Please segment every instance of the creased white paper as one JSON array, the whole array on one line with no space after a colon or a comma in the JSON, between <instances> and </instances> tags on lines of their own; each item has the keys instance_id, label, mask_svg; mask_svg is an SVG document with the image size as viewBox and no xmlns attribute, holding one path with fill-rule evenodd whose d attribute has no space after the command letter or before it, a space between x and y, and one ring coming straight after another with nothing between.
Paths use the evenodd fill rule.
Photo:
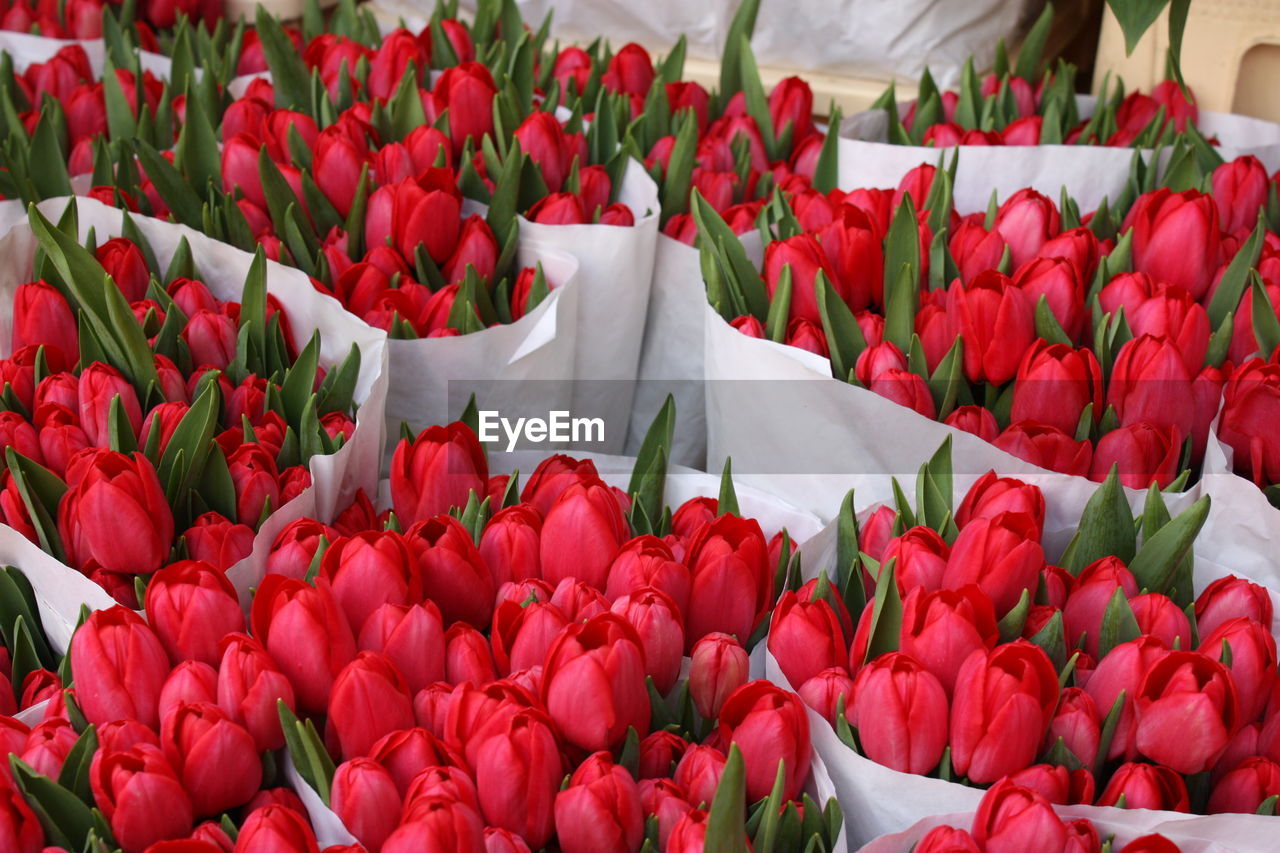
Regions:
<instances>
[{"instance_id":1,"label":"creased white paper","mask_svg":"<svg viewBox=\"0 0 1280 853\"><path fill-rule=\"evenodd\" d=\"M575 417L601 417L605 419L604 452L620 452L625 445L649 299L660 208L655 183L638 162L629 161L617 199L630 208L636 221L633 227L598 225L546 225L519 218L520 235L574 256L579 262L579 293L572 412Z\"/></svg>"},{"instance_id":2,"label":"creased white paper","mask_svg":"<svg viewBox=\"0 0 1280 853\"><path fill-rule=\"evenodd\" d=\"M256 534L253 553L226 572L247 607L249 588L257 585L264 573L267 553L278 531L290 521L307 515L329 521L350 503L359 489L375 495L385 427L384 416L388 377L386 335L343 311L338 301L315 290L303 272L268 261L266 270L267 290L286 307L296 348L301 349L317 329L321 336L320 364L333 367L344 359L354 343L361 351L361 364L356 385L356 428L350 440L336 453L311 459L312 486L273 513ZM62 651L75 625L81 601L95 609L112 605L110 597L88 578L48 557L43 561L20 544L36 549L17 532L6 528L0 531L0 558L24 570L36 588L51 639ZM142 216L132 217L150 244L161 266L167 266L183 237L187 240L200 277L218 299L239 301L253 256L187 228ZM16 287L30 279L37 240L28 225L16 225L0 243L0 353L11 350L12 305ZM91 199L76 199L81 240L92 228L99 242L121 234L122 212ZM43 201L38 208L47 219L57 222L69 200L65 198Z\"/></svg>"}]
</instances>

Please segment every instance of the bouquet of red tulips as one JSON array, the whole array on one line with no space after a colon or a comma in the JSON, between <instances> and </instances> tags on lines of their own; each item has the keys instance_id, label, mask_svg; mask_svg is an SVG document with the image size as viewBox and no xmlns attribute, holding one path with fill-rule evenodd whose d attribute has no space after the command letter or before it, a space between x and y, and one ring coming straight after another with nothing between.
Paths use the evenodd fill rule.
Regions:
<instances>
[{"instance_id":1,"label":"bouquet of red tulips","mask_svg":"<svg viewBox=\"0 0 1280 853\"><path fill-rule=\"evenodd\" d=\"M957 783L986 786L1007 778L1057 804L1087 804L1180 812L1273 813L1280 789L1270 742L1277 681L1273 591L1230 575L1201 587L1193 551L1210 507L1205 497L1172 519L1154 486L1139 517L1133 517L1114 472L1092 497L1067 548L1054 558L1041 533L1051 492L991 472L970 488L958 506L952 505L950 448L944 447L919 473L915 508L900 491L897 504L854 515L851 495L828 532L801 550L815 578L798 595L784 594L772 618L768 644L772 677L794 686L828 728L814 739L861 837L902 829L919 815L914 806L924 795L939 812L975 806L977 794ZM884 791L896 790L904 809L887 806ZM1240 817L1242 832L1259 828Z\"/></svg>"},{"instance_id":2,"label":"bouquet of red tulips","mask_svg":"<svg viewBox=\"0 0 1280 853\"><path fill-rule=\"evenodd\" d=\"M187 557L207 561L246 590L254 580L247 562L260 529L268 534L295 514L330 514L364 482L372 485L381 446L384 345L378 337L342 323L305 282L271 271L261 255L234 257L196 235L175 234L165 226L107 214L96 202L72 202L55 225L33 207L30 227L14 228L6 239L12 326L6 330L12 354L4 361L6 470L0 511L14 531L106 589L116 599L137 607L154 571ZM21 555L21 540L10 538L6 550ZM121 523L131 531L126 541L119 538ZM356 414L361 403L373 404L368 413Z\"/></svg>"}]
</instances>

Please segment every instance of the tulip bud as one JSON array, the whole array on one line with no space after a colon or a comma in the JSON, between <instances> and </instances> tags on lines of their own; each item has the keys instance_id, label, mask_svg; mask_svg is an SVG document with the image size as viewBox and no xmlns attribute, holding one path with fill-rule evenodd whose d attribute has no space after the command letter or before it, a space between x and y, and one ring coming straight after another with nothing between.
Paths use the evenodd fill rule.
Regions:
<instances>
[{"instance_id":1,"label":"tulip bud","mask_svg":"<svg viewBox=\"0 0 1280 853\"><path fill-rule=\"evenodd\" d=\"M526 709L509 718L504 730L489 737L477 757L476 784L482 813L487 823L516 832L533 850L545 846L552 836L556 824L552 806L565 771L552 726L540 712Z\"/></svg>"},{"instance_id":2,"label":"tulip bud","mask_svg":"<svg viewBox=\"0 0 1280 853\"><path fill-rule=\"evenodd\" d=\"M215 665L221 657L218 646L226 634L245 629L245 621L233 586L225 574L208 564L190 559L171 564L155 574L147 586L145 608L151 622L175 665L184 660L196 660Z\"/></svg>"},{"instance_id":3,"label":"tulip bud","mask_svg":"<svg viewBox=\"0 0 1280 853\"><path fill-rule=\"evenodd\" d=\"M290 683L258 641L243 634L231 634L221 642L223 651L218 671L216 693L218 705L232 720L246 728L253 738L258 751L277 749L285 743L278 712L278 703L282 701L291 711L296 709L294 691Z\"/></svg>"},{"instance_id":4,"label":"tulip bud","mask_svg":"<svg viewBox=\"0 0 1280 853\"><path fill-rule=\"evenodd\" d=\"M607 753L597 753L577 770L570 779L569 786L555 796L554 815L557 840L564 853L625 853L639 849L644 835L644 816L636 783L625 769L612 763Z\"/></svg>"},{"instance_id":5,"label":"tulip bud","mask_svg":"<svg viewBox=\"0 0 1280 853\"><path fill-rule=\"evenodd\" d=\"M402 441L397 447L391 463L391 488L392 502L401 524L407 526L448 512L450 508L464 506L471 491L483 495L488 474L484 453L473 431L459 421L446 427L437 426L428 428L412 441Z\"/></svg>"},{"instance_id":6,"label":"tulip bud","mask_svg":"<svg viewBox=\"0 0 1280 853\"><path fill-rule=\"evenodd\" d=\"M1034 759L1059 697L1058 679L1052 663L1042 649L1024 641L999 646L990 652L974 651L966 660L958 673L951 711L951 758L956 771L975 781L989 782L1029 765Z\"/></svg>"},{"instance_id":7,"label":"tulip bud","mask_svg":"<svg viewBox=\"0 0 1280 853\"><path fill-rule=\"evenodd\" d=\"M241 827L236 842L235 853L256 853L260 851L287 851L299 853L319 853L318 845L307 818L294 810L280 805L268 805L250 813Z\"/></svg>"},{"instance_id":8,"label":"tulip bud","mask_svg":"<svg viewBox=\"0 0 1280 853\"><path fill-rule=\"evenodd\" d=\"M1157 280L1183 288L1197 301L1204 295L1221 261L1222 250L1218 212L1212 197L1194 190L1175 193L1166 187L1140 197L1127 214L1123 228L1133 228L1132 258L1133 270L1147 273ZM1250 218L1256 218L1256 209Z\"/></svg>"},{"instance_id":9,"label":"tulip bud","mask_svg":"<svg viewBox=\"0 0 1280 853\"><path fill-rule=\"evenodd\" d=\"M606 589L609 567L629 533L627 522L613 492L603 485L579 484L566 489L549 509L542 527L540 542L540 555L543 577L554 585L567 578L575 578L598 589Z\"/></svg>"},{"instance_id":10,"label":"tulip bud","mask_svg":"<svg viewBox=\"0 0 1280 853\"><path fill-rule=\"evenodd\" d=\"M1137 712L1136 747L1142 754L1181 773L1190 774L1199 772L1211 766L1226 748L1240 721L1237 694L1229 673L1220 663L1197 653L1173 651L1155 663L1144 676L1136 698Z\"/></svg>"},{"instance_id":11,"label":"tulip bud","mask_svg":"<svg viewBox=\"0 0 1280 853\"><path fill-rule=\"evenodd\" d=\"M1117 768L1106 788L1097 800L1097 805L1112 806L1120 804L1120 798L1124 796L1124 806L1128 809L1147 809L1184 812L1189 812L1189 795L1184 781L1178 773L1168 767L1142 763L1126 763Z\"/></svg>"},{"instance_id":12,"label":"tulip bud","mask_svg":"<svg viewBox=\"0 0 1280 853\"><path fill-rule=\"evenodd\" d=\"M339 752L344 759L367 755L378 740L390 732L413 727L415 721L408 687L399 671L387 657L376 652L362 651L335 678L329 699L326 738L337 744Z\"/></svg>"},{"instance_id":13,"label":"tulip bud","mask_svg":"<svg viewBox=\"0 0 1280 853\"><path fill-rule=\"evenodd\" d=\"M262 782L262 765L252 736L228 717L217 705L202 703L176 705L162 721L161 740L165 755L191 798L194 813L201 816L213 816L245 803L257 792Z\"/></svg>"},{"instance_id":14,"label":"tulip bud","mask_svg":"<svg viewBox=\"0 0 1280 853\"><path fill-rule=\"evenodd\" d=\"M1068 835L1067 828L1044 795L1006 779L993 786L983 797L975 816L972 831L974 839L986 853L1017 853L1026 849L1029 843L1036 849L1051 850L1064 849Z\"/></svg>"},{"instance_id":15,"label":"tulip bud","mask_svg":"<svg viewBox=\"0 0 1280 853\"><path fill-rule=\"evenodd\" d=\"M369 853L378 853L382 845L400 823L401 797L391 776L378 762L365 758L355 758L339 765L333 777L330 800L334 812Z\"/></svg>"},{"instance_id":16,"label":"tulip bud","mask_svg":"<svg viewBox=\"0 0 1280 853\"><path fill-rule=\"evenodd\" d=\"M91 723L102 723L125 718L136 719L154 728L159 722L157 707L159 695L169 671L168 658L160 641L144 621L129 609L117 606L105 610L95 611L75 633L70 650L72 667L77 679L77 694L82 711Z\"/></svg>"},{"instance_id":17,"label":"tulip bud","mask_svg":"<svg viewBox=\"0 0 1280 853\"><path fill-rule=\"evenodd\" d=\"M921 774L926 773L937 765L947 741L947 696L939 680L905 654L889 653L875 659L862 668L854 683L853 702L849 710L850 723L857 726L866 757L897 771Z\"/></svg>"},{"instance_id":18,"label":"tulip bud","mask_svg":"<svg viewBox=\"0 0 1280 853\"><path fill-rule=\"evenodd\" d=\"M455 517L441 515L416 524L407 531L404 538L421 579L423 594L438 605L445 624L462 620L471 625L487 625L492 614L495 589L493 580L470 534Z\"/></svg>"},{"instance_id":19,"label":"tulip bud","mask_svg":"<svg viewBox=\"0 0 1280 853\"><path fill-rule=\"evenodd\" d=\"M262 644L293 686L301 709L311 713L321 713L328 707L331 689L335 677L355 656L354 636L327 582L320 577L314 587L298 580L268 574L259 587L252 605L251 620L254 637Z\"/></svg>"},{"instance_id":20,"label":"tulip bud","mask_svg":"<svg viewBox=\"0 0 1280 853\"><path fill-rule=\"evenodd\" d=\"M681 613L671 598L659 590L646 587L627 594L614 601L610 611L622 617L634 628L639 639L645 662L645 673L652 679L659 694L664 695L670 691L679 677L685 644Z\"/></svg>"},{"instance_id":21,"label":"tulip bud","mask_svg":"<svg viewBox=\"0 0 1280 853\"><path fill-rule=\"evenodd\" d=\"M810 742L808 718L799 697L765 681L752 681L735 691L725 702L719 717L719 733L724 743L736 744L741 751L745 770L747 799L754 802L768 795L774 785L779 762L784 764L783 799L795 799L809 773Z\"/></svg>"},{"instance_id":22,"label":"tulip bud","mask_svg":"<svg viewBox=\"0 0 1280 853\"><path fill-rule=\"evenodd\" d=\"M126 853L141 853L152 843L166 839L185 836L193 827L193 806L188 796L160 748L147 744L141 744L123 751L97 754L91 764L89 781L95 802L108 822L116 841Z\"/></svg>"}]
</instances>

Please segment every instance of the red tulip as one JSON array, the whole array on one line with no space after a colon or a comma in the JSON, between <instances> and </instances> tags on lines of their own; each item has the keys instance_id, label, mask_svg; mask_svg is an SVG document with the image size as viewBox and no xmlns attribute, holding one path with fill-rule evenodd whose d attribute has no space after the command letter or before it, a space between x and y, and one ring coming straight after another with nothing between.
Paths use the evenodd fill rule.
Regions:
<instances>
[{"instance_id":1,"label":"red tulip","mask_svg":"<svg viewBox=\"0 0 1280 853\"><path fill-rule=\"evenodd\" d=\"M376 652L362 651L335 677L329 699L326 737L336 744L340 755L345 759L368 755L376 742L388 733L414 727L414 717L408 687L403 677L389 658Z\"/></svg>"},{"instance_id":2,"label":"red tulip","mask_svg":"<svg viewBox=\"0 0 1280 853\"><path fill-rule=\"evenodd\" d=\"M433 602L425 600L422 604L404 605L389 603L378 606L363 623L358 636L358 647L362 650L376 651L385 655L394 663L404 676L411 692L415 693L444 678L445 672L445 639L440 612Z\"/></svg>"},{"instance_id":3,"label":"red tulip","mask_svg":"<svg viewBox=\"0 0 1280 853\"><path fill-rule=\"evenodd\" d=\"M365 758L356 758L339 764L333 777L330 798L331 808L369 853L379 853L384 842L400 824L401 796L391 775L378 762Z\"/></svg>"},{"instance_id":4,"label":"red tulip","mask_svg":"<svg viewBox=\"0 0 1280 853\"><path fill-rule=\"evenodd\" d=\"M187 559L168 565L153 576L146 589L145 608L151 623L175 665L184 660L197 660L216 666L221 656L219 645L224 636L245 629L245 620L234 587L224 573L207 563Z\"/></svg>"},{"instance_id":5,"label":"red tulip","mask_svg":"<svg viewBox=\"0 0 1280 853\"><path fill-rule=\"evenodd\" d=\"M74 360L79 358L79 341L76 320L66 299L56 288L41 280L19 285L14 295L12 347L15 351L29 345L43 345L51 349L59 349L64 360Z\"/></svg>"},{"instance_id":6,"label":"red tulip","mask_svg":"<svg viewBox=\"0 0 1280 853\"><path fill-rule=\"evenodd\" d=\"M966 830L947 826L939 826L931 830L918 841L913 849L913 853L981 853L981 849L970 833Z\"/></svg>"},{"instance_id":7,"label":"red tulip","mask_svg":"<svg viewBox=\"0 0 1280 853\"><path fill-rule=\"evenodd\" d=\"M96 258L130 303L144 299L150 280L150 273L144 256L140 248L128 239L120 237L108 240L97 248Z\"/></svg>"},{"instance_id":8,"label":"red tulip","mask_svg":"<svg viewBox=\"0 0 1280 853\"><path fill-rule=\"evenodd\" d=\"M1077 687L1069 687L1062 691L1058 707L1050 724L1045 741L1050 749L1060 738L1064 746L1088 768L1093 766L1101 736L1101 720L1096 705L1087 692Z\"/></svg>"},{"instance_id":9,"label":"red tulip","mask_svg":"<svg viewBox=\"0 0 1280 853\"><path fill-rule=\"evenodd\" d=\"M1049 345L1042 342L1027 351L1019 366L1015 380L1010 418L1014 422L1030 419L1056 427L1066 433L1074 435L1084 409L1091 403L1095 419L1100 416L1103 402L1101 368L1089 349L1076 350L1061 344Z\"/></svg>"},{"instance_id":10,"label":"red tulip","mask_svg":"<svg viewBox=\"0 0 1280 853\"><path fill-rule=\"evenodd\" d=\"M327 581L319 577L314 587L298 580L268 574L257 590L252 606L251 619L254 637L264 646L294 687L300 708L311 713L321 713L327 709L334 678L356 655L353 634Z\"/></svg>"},{"instance_id":11,"label":"red tulip","mask_svg":"<svg viewBox=\"0 0 1280 853\"><path fill-rule=\"evenodd\" d=\"M44 831L38 819L27 804L22 794L13 787L6 785L0 785L0 841L6 850L11 850L15 853L40 853L44 847Z\"/></svg>"},{"instance_id":12,"label":"red tulip","mask_svg":"<svg viewBox=\"0 0 1280 853\"><path fill-rule=\"evenodd\" d=\"M190 796L194 813L203 816L213 816L245 803L257 792L262 782L262 765L253 739L249 732L231 720L217 705L201 702L192 704L180 704L171 709L162 722L161 739L166 758Z\"/></svg>"},{"instance_id":13,"label":"red tulip","mask_svg":"<svg viewBox=\"0 0 1280 853\"><path fill-rule=\"evenodd\" d=\"M401 524L410 525L448 512L451 507L465 505L471 490L484 495L488 471L484 453L474 432L464 424L459 422L446 426L434 426L425 430L412 441L402 441L397 447L391 462L391 488L392 502Z\"/></svg>"},{"instance_id":14,"label":"red tulip","mask_svg":"<svg viewBox=\"0 0 1280 853\"><path fill-rule=\"evenodd\" d=\"M1034 421L1020 421L1012 424L997 436L993 443L997 447L1017 457L1033 464L1056 472L1083 476L1088 474L1092 457L1092 444L1087 440L1077 441L1070 435L1055 427Z\"/></svg>"},{"instance_id":15,"label":"red tulip","mask_svg":"<svg viewBox=\"0 0 1280 853\"><path fill-rule=\"evenodd\" d=\"M251 812L239 830L234 853L256 853L260 851L298 853L319 853L319 848L307 817L288 807L272 804Z\"/></svg>"},{"instance_id":16,"label":"red tulip","mask_svg":"<svg viewBox=\"0 0 1280 853\"><path fill-rule=\"evenodd\" d=\"M903 615L899 643L899 649L937 678L950 696L955 690L957 674L962 664L973 651L992 649L998 639L995 614L989 598L973 585L954 590L948 589L929 591L919 588L910 590L903 603Z\"/></svg>"},{"instance_id":17,"label":"red tulip","mask_svg":"<svg viewBox=\"0 0 1280 853\"><path fill-rule=\"evenodd\" d=\"M603 485L579 484L566 489L548 510L541 532L540 553L543 577L554 584L571 577L585 582L598 589L606 588L609 567L629 533L624 515L613 492Z\"/></svg>"},{"instance_id":18,"label":"red tulip","mask_svg":"<svg viewBox=\"0 0 1280 853\"><path fill-rule=\"evenodd\" d=\"M747 799L752 803L768 795L774 785L779 762L784 764L783 799L795 799L808 776L811 749L808 719L799 697L765 681L752 681L737 690L725 701L719 716L719 734L724 744L736 744L742 752L745 770Z\"/></svg>"},{"instance_id":19,"label":"red tulip","mask_svg":"<svg viewBox=\"0 0 1280 853\"><path fill-rule=\"evenodd\" d=\"M706 635L695 643L692 650L688 684L691 697L698 712L704 719L713 720L718 718L724 702L730 695L747 682L749 670L749 663L746 651L734 637L722 633L714 632Z\"/></svg>"},{"instance_id":20,"label":"red tulip","mask_svg":"<svg viewBox=\"0 0 1280 853\"><path fill-rule=\"evenodd\" d=\"M1124 797L1124 807L1128 809L1146 809L1185 812L1189 812L1189 797L1187 788L1181 776L1169 767L1142 763L1128 763L1122 765L1116 770L1106 788L1098 798L1097 805L1108 806L1120 804L1120 798Z\"/></svg>"},{"instance_id":21,"label":"red tulip","mask_svg":"<svg viewBox=\"0 0 1280 853\"><path fill-rule=\"evenodd\" d=\"M1150 668L1142 680L1136 700L1137 713L1136 746L1142 754L1181 773L1192 774L1208 769L1225 749L1240 721L1237 694L1229 673L1220 663L1197 653L1175 651L1168 654Z\"/></svg>"},{"instance_id":22,"label":"red tulip","mask_svg":"<svg viewBox=\"0 0 1280 853\"><path fill-rule=\"evenodd\" d=\"M1280 364L1266 363L1259 359L1253 359L1237 370L1224 386L1224 400L1218 432L1219 438L1233 449L1235 469L1261 486L1280 481L1280 442L1273 427L1276 417L1280 415Z\"/></svg>"},{"instance_id":23,"label":"red tulip","mask_svg":"<svg viewBox=\"0 0 1280 853\"><path fill-rule=\"evenodd\" d=\"M555 796L554 815L557 840L564 853L628 853L639 849L644 836L644 816L636 783L625 769L612 763L608 753L596 753L575 771L567 787Z\"/></svg>"},{"instance_id":24,"label":"red tulip","mask_svg":"<svg viewBox=\"0 0 1280 853\"><path fill-rule=\"evenodd\" d=\"M1009 246L1013 268L1017 269L1036 256L1046 242L1057 235L1060 230L1060 216L1053 201L1032 189L1022 189L1015 193L1001 205L997 213L994 229Z\"/></svg>"},{"instance_id":25,"label":"red tulip","mask_svg":"<svg viewBox=\"0 0 1280 853\"><path fill-rule=\"evenodd\" d=\"M159 748L148 744L140 744L123 751L97 754L91 766L89 782L97 806L109 823L116 841L126 853L141 853L154 842L187 835L193 827L193 804Z\"/></svg>"},{"instance_id":26,"label":"red tulip","mask_svg":"<svg viewBox=\"0 0 1280 853\"><path fill-rule=\"evenodd\" d=\"M600 80L607 90L643 98L647 95L656 75L652 62L646 50L638 44L628 43L610 58L607 69Z\"/></svg>"},{"instance_id":27,"label":"red tulip","mask_svg":"<svg viewBox=\"0 0 1280 853\"><path fill-rule=\"evenodd\" d=\"M974 839L986 853L1021 853L1030 843L1036 850L1053 851L1065 849L1067 838L1067 828L1044 796L1038 792L1018 785L1009 780L1002 780L986 792L975 815L972 830Z\"/></svg>"},{"instance_id":28,"label":"red tulip","mask_svg":"<svg viewBox=\"0 0 1280 853\"><path fill-rule=\"evenodd\" d=\"M768 560L768 547L757 521L723 514L702 527L690 540L685 560L693 577L689 609L686 619L686 644L690 647L705 635L718 631L736 636L740 642L746 642L761 617L772 601L773 569Z\"/></svg>"},{"instance_id":29,"label":"red tulip","mask_svg":"<svg viewBox=\"0 0 1280 853\"><path fill-rule=\"evenodd\" d=\"M956 772L980 784L992 781L1032 763L1058 700L1059 688L1055 668L1042 650L1022 640L996 647L992 652L974 651L959 670L951 711L951 759Z\"/></svg>"},{"instance_id":30,"label":"red tulip","mask_svg":"<svg viewBox=\"0 0 1280 853\"><path fill-rule=\"evenodd\" d=\"M445 624L460 620L472 625L487 625L492 614L495 590L493 580L470 534L455 517L441 515L410 527L404 538L421 579L422 593L438 605Z\"/></svg>"},{"instance_id":31,"label":"red tulip","mask_svg":"<svg viewBox=\"0 0 1280 853\"><path fill-rule=\"evenodd\" d=\"M815 288L815 278L820 271L834 287L838 279L822 246L814 236L802 234L783 240L778 240L769 244L765 251L763 275L771 299L774 295L784 268L789 266L791 270L792 291L789 317L806 319L816 324L821 324Z\"/></svg>"},{"instance_id":32,"label":"red tulip","mask_svg":"<svg viewBox=\"0 0 1280 853\"><path fill-rule=\"evenodd\" d=\"M857 728L865 754L874 761L897 771L924 774L937 765L947 742L947 696L939 680L909 656L899 653L890 653L876 658L860 670L854 683L853 701L849 709L849 722Z\"/></svg>"},{"instance_id":33,"label":"red tulip","mask_svg":"<svg viewBox=\"0 0 1280 853\"><path fill-rule=\"evenodd\" d=\"M1197 300L1205 294L1222 260L1219 217L1213 198L1194 190L1176 193L1165 188L1140 196L1126 218L1124 226L1133 228L1132 260L1134 270L1151 274L1156 280L1181 287Z\"/></svg>"},{"instance_id":34,"label":"red tulip","mask_svg":"<svg viewBox=\"0 0 1280 853\"><path fill-rule=\"evenodd\" d=\"M1089 475L1091 480L1103 482L1113 466L1117 466L1121 484L1130 488L1144 489L1153 483L1162 488L1166 487L1174 480L1181 465L1182 447L1173 428L1154 426L1143 421L1123 426L1106 434L1099 440L1095 449Z\"/></svg>"},{"instance_id":35,"label":"red tulip","mask_svg":"<svg viewBox=\"0 0 1280 853\"><path fill-rule=\"evenodd\" d=\"M942 582L944 588L958 589L968 584L975 584L992 599L997 615L1003 615L1015 606L1024 590L1035 589L1037 576L1044 565L1044 552L1038 541L1038 531L1033 517L1020 513L1006 512L989 519L973 520L961 531L952 548Z\"/></svg>"},{"instance_id":36,"label":"red tulip","mask_svg":"<svg viewBox=\"0 0 1280 853\"><path fill-rule=\"evenodd\" d=\"M1280 765L1267 758L1254 756L1246 759L1220 780L1214 788L1209 800L1208 809L1209 813L1230 813L1235 812L1253 814L1265 800L1280 794Z\"/></svg>"},{"instance_id":37,"label":"red tulip","mask_svg":"<svg viewBox=\"0 0 1280 853\"><path fill-rule=\"evenodd\" d=\"M94 612L75 634L70 650L72 667L77 679L76 693L78 702L87 719L94 724L125 718L136 719L154 728L159 722L157 707L160 692L169 670L168 659L161 642L142 619L127 608L118 606Z\"/></svg>"},{"instance_id":38,"label":"red tulip","mask_svg":"<svg viewBox=\"0 0 1280 853\"><path fill-rule=\"evenodd\" d=\"M571 624L548 650L544 669L542 697L548 711L556 721L564 738L577 747L589 750L614 746L625 737L628 726L640 731L647 730L649 707L645 685L644 656L636 631L624 620L615 614L601 614L581 623Z\"/></svg>"},{"instance_id":39,"label":"red tulip","mask_svg":"<svg viewBox=\"0 0 1280 853\"><path fill-rule=\"evenodd\" d=\"M488 738L479 754L476 770L476 783L482 814L489 824L515 831L533 850L545 846L555 830L554 806L564 773L564 766L554 732L549 722L540 712L527 709L512 716L502 731Z\"/></svg>"},{"instance_id":40,"label":"red tulip","mask_svg":"<svg viewBox=\"0 0 1280 853\"><path fill-rule=\"evenodd\" d=\"M646 675L652 679L659 694L667 695L679 677L685 644L682 619L679 609L668 595L654 588L641 588L615 599L610 611L622 617L635 629L643 653Z\"/></svg>"},{"instance_id":41,"label":"red tulip","mask_svg":"<svg viewBox=\"0 0 1280 853\"><path fill-rule=\"evenodd\" d=\"M80 424L93 446L106 447L109 442L109 418L111 403L116 396L120 397L121 408L135 437L138 432L142 420L139 402L135 389L115 368L100 362L93 362L81 372L78 385L78 393Z\"/></svg>"},{"instance_id":42,"label":"red tulip","mask_svg":"<svg viewBox=\"0 0 1280 853\"><path fill-rule=\"evenodd\" d=\"M1015 376L1018 365L1035 340L1033 309L1025 294L1005 276L993 271L981 274L967 285L953 283L948 294L947 311L956 333L964 340L964 371L971 381L1002 384Z\"/></svg>"},{"instance_id":43,"label":"red tulip","mask_svg":"<svg viewBox=\"0 0 1280 853\"><path fill-rule=\"evenodd\" d=\"M1237 617L1246 617L1267 627L1272 623L1273 609L1269 593L1266 588L1233 575L1228 575L1212 582L1206 586L1196 600L1194 612L1198 630L1205 636L1227 621Z\"/></svg>"}]
</instances>

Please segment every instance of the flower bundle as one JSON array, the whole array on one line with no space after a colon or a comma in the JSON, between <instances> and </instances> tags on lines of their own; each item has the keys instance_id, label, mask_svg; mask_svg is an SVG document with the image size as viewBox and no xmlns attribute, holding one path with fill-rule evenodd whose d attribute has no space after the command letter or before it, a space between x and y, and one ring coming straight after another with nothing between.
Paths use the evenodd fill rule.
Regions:
<instances>
[{"instance_id":1,"label":"flower bundle","mask_svg":"<svg viewBox=\"0 0 1280 853\"><path fill-rule=\"evenodd\" d=\"M1280 794L1270 742L1277 679L1272 592L1238 577L1220 577L1193 595L1193 549L1210 507L1206 496L1172 519L1154 486L1140 515L1134 518L1114 471L1088 502L1074 537L1061 556L1047 555L1041 536L1047 497L1038 487L989 472L952 505L950 448L944 446L920 471L914 509L901 492L898 504L855 515L851 495L835 523L833 546L818 550L818 572L805 595L783 594L772 620L768 645L782 683L794 685L817 714L831 724L846 748L900 774L920 774L954 783L1030 788L1049 802L1188 812L1272 813Z\"/></svg>"},{"instance_id":2,"label":"flower bundle","mask_svg":"<svg viewBox=\"0 0 1280 853\"><path fill-rule=\"evenodd\" d=\"M756 594L728 609L709 606L708 587L732 592L749 578L768 609L776 573L787 574L792 550L785 531L767 541L758 520L739 515L733 483L726 478L718 496L690 499L674 512L663 506L665 467L659 447L670 420L657 424L651 450L635 461L628 493L607 485L589 459L545 458L521 490L518 474L489 476L481 447L467 424L438 425L400 443L391 475L392 510L380 514L362 497L330 524L300 518L277 536L247 617L217 569L199 559L174 563L151 579L141 616L119 606L87 614L71 642L69 665L76 681L45 713L64 751L38 768L22 758L13 764L18 812L5 828L19 841L77 848L92 839L140 853L165 840L188 839L246 851L260 834L283 835L292 849L317 849L316 843L358 843L364 850L530 850L554 842L563 850L699 849L713 843L767 850L832 849L840 832L839 810L803 793L810 768L809 728L798 696L751 676L747 650L737 638L761 621ZM298 795L278 786L288 778Z\"/></svg>"},{"instance_id":3,"label":"flower bundle","mask_svg":"<svg viewBox=\"0 0 1280 853\"><path fill-rule=\"evenodd\" d=\"M830 360L831 375L972 434L1038 466L1100 480L1118 462L1123 484L1140 490L1153 481L1166 488L1189 468L1196 471L1229 380L1248 363L1256 376L1275 348L1274 235L1269 217L1274 183L1254 157L1201 168L1194 158L1211 150L1189 148L1162 180L1175 186L1192 174L1207 191L1161 187L1144 191L1129 204L1081 216L1068 197L1060 205L1029 188L982 213L961 216L950 207L950 171L922 164L896 190L808 191L777 199L759 273L730 235L731 227L700 201L697 209L719 248L703 252L711 306L742 333L804 349ZM1251 447L1254 433L1236 401L1226 434L1235 446ZM1248 472L1265 458L1266 439L1259 436L1256 451L1237 453L1237 464ZM1133 187L1155 182L1154 172L1134 173Z\"/></svg>"},{"instance_id":4,"label":"flower bundle","mask_svg":"<svg viewBox=\"0 0 1280 853\"><path fill-rule=\"evenodd\" d=\"M342 361L321 369L319 331L299 349L281 304L266 292L266 260L259 254L250 266L237 301L217 299L203 281L184 237L162 270L148 239L126 215L121 236L82 247L75 203L56 226L33 207L31 225L40 245L32 279L12 291L11 355L5 359L5 521L51 554L88 576L120 601L138 606L150 575L169 564L191 558L208 561L223 572L250 554L255 532L272 513L312 486L311 459L337 452L356 431L354 399L361 374L361 348L353 342ZM119 539L121 523L131 531L127 540Z\"/></svg>"}]
</instances>

